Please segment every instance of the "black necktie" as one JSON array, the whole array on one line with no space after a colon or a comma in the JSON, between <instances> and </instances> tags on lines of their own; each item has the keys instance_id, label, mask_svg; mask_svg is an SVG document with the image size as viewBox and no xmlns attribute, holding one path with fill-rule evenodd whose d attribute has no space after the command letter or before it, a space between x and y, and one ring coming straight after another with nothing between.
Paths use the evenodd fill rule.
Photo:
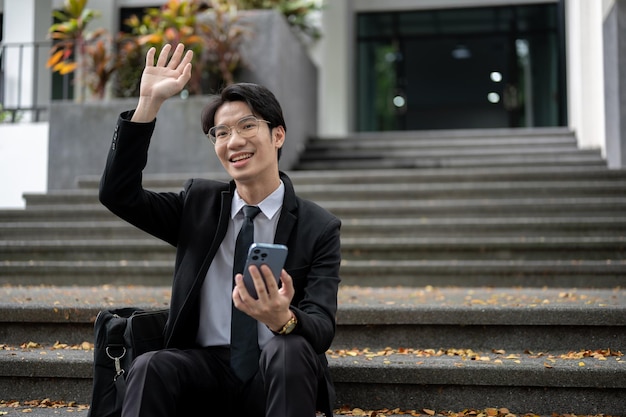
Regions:
<instances>
[{"instance_id":1,"label":"black necktie","mask_svg":"<svg viewBox=\"0 0 626 417\"><path fill-rule=\"evenodd\" d=\"M246 381L254 375L258 367L259 354L257 326L257 321L251 317L232 306L231 339L231 367L235 373L242 381ZM235 247L233 267L233 278L238 273L242 273L244 266L248 250L253 241L254 235L254 225L253 218L261 212L258 206L243 206L244 221L237 238Z\"/></svg>"}]
</instances>

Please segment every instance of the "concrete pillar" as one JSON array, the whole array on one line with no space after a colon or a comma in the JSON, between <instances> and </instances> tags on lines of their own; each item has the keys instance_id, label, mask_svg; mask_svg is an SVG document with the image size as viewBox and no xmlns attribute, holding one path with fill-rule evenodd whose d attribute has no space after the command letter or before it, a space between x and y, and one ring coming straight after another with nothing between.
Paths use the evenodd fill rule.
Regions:
<instances>
[{"instance_id":1,"label":"concrete pillar","mask_svg":"<svg viewBox=\"0 0 626 417\"><path fill-rule=\"evenodd\" d=\"M353 98L353 64L354 60L353 51L353 31L352 0L335 0L325 3L322 15L322 38L319 45L320 61L319 98L318 124L320 136L343 136L354 130L352 121L353 117L350 109L354 109Z\"/></svg>"},{"instance_id":2,"label":"concrete pillar","mask_svg":"<svg viewBox=\"0 0 626 417\"><path fill-rule=\"evenodd\" d=\"M626 0L615 0L604 19L604 81L606 137L607 141L606 145L608 166L613 169L626 168Z\"/></svg>"},{"instance_id":3,"label":"concrete pillar","mask_svg":"<svg viewBox=\"0 0 626 417\"><path fill-rule=\"evenodd\" d=\"M52 21L52 0L22 0L18 1L4 0L3 5L4 20L3 33L3 43L7 45L2 58L4 69L4 95L3 99L5 107L10 108L20 107L25 108L40 106L47 107L49 103L51 77L50 72L45 66L49 52L49 47L46 43L48 30ZM30 121L35 119L35 114L31 112L22 112L21 121Z\"/></svg>"},{"instance_id":4,"label":"concrete pillar","mask_svg":"<svg viewBox=\"0 0 626 417\"><path fill-rule=\"evenodd\" d=\"M568 101L568 126L576 132L578 143L581 148L599 148L606 154L605 141L603 82L602 42L602 2L585 0L567 0L565 5L566 15Z\"/></svg>"}]
</instances>

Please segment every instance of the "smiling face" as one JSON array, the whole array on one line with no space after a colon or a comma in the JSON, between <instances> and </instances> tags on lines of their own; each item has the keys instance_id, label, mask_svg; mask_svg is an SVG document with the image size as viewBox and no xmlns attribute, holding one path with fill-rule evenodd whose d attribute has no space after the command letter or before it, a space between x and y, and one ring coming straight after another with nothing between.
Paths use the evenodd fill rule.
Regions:
<instances>
[{"instance_id":1,"label":"smiling face","mask_svg":"<svg viewBox=\"0 0 626 417\"><path fill-rule=\"evenodd\" d=\"M259 201L251 201L268 195L278 187L279 181L277 150L282 147L285 137L285 132L282 126L272 128L266 123L260 123L257 134L249 138L242 138L234 127L240 119L252 115L262 119L259 115L254 114L247 104L242 101L232 101L223 103L215 114L214 121L215 125L225 125L233 128L229 140L215 144L215 151L220 161L229 175L235 180L240 195L251 205Z\"/></svg>"}]
</instances>

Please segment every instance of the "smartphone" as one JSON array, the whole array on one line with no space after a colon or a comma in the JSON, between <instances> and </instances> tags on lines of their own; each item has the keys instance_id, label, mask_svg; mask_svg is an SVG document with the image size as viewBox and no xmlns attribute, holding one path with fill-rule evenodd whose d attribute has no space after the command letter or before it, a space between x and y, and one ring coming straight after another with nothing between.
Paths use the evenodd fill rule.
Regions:
<instances>
[{"instance_id":1,"label":"smartphone","mask_svg":"<svg viewBox=\"0 0 626 417\"><path fill-rule=\"evenodd\" d=\"M287 256L288 250L287 246L281 244L259 243L253 243L249 249L246 262L243 273L243 278L247 291L256 299L259 297L254 286L253 279L248 270L250 265L255 265L260 269L261 264L265 264L269 266L279 286L280 286L280 275L284 265Z\"/></svg>"}]
</instances>

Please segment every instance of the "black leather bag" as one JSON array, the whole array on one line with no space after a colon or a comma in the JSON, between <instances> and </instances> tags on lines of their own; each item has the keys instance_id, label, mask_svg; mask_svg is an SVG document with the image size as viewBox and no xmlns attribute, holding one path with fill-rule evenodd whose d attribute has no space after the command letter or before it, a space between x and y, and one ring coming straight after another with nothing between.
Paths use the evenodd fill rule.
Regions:
<instances>
[{"instance_id":1,"label":"black leather bag","mask_svg":"<svg viewBox=\"0 0 626 417\"><path fill-rule=\"evenodd\" d=\"M169 309L153 310L144 310L132 307L100 311L95 321L94 328L95 337L94 348L94 359L92 395L88 417L119 417L125 393L125 374L128 370L133 359L145 352L161 349L164 343L163 335L169 312Z\"/></svg>"}]
</instances>

